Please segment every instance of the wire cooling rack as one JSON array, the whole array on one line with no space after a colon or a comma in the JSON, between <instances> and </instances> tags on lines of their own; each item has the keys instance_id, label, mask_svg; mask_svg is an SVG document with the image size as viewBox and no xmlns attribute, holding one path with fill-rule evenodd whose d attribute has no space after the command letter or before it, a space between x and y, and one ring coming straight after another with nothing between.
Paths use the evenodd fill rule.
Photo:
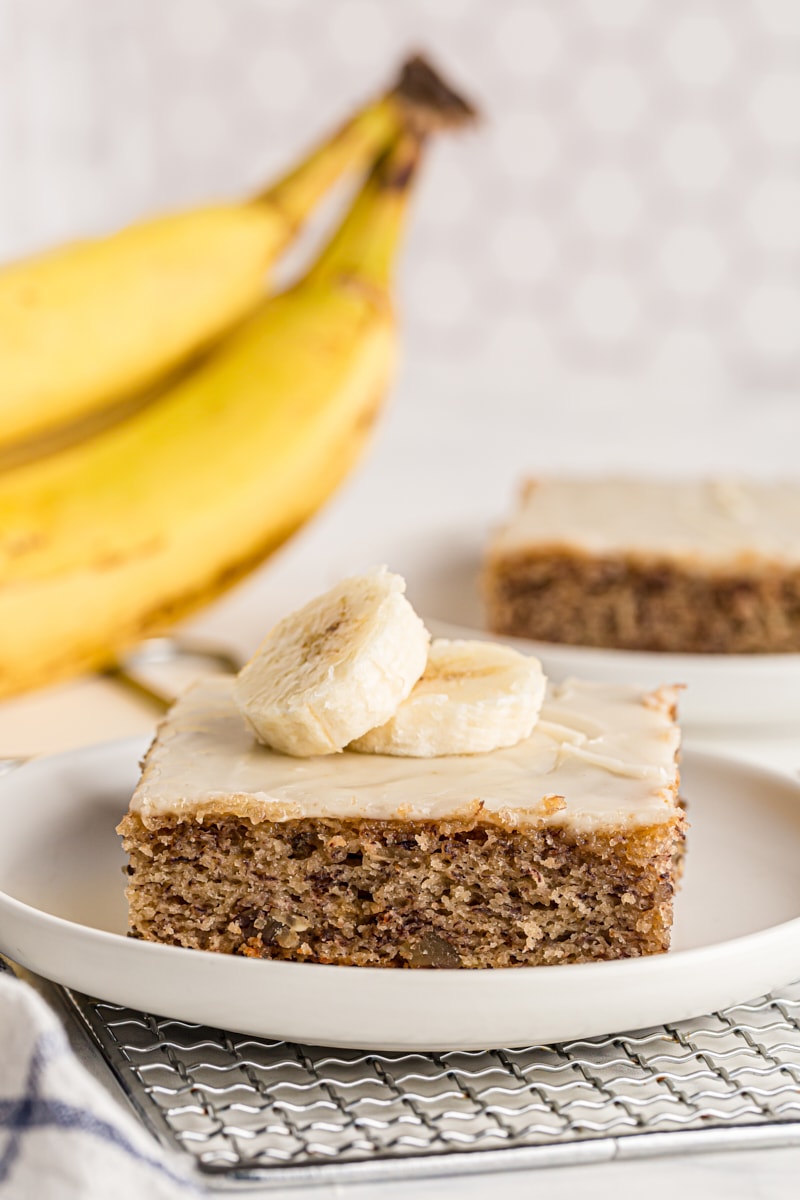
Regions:
<instances>
[{"instance_id":1,"label":"wire cooling rack","mask_svg":"<svg viewBox=\"0 0 800 1200\"><path fill-rule=\"evenodd\" d=\"M208 1185L226 1190L414 1175L421 1176L563 1164L699 1150L800 1143L800 982L766 997L700 1019L625 1034L526 1049L432 1054L338 1050L258 1039L148 1015L64 990L64 997L96 1041L145 1124L162 1141L189 1154Z\"/></svg>"}]
</instances>

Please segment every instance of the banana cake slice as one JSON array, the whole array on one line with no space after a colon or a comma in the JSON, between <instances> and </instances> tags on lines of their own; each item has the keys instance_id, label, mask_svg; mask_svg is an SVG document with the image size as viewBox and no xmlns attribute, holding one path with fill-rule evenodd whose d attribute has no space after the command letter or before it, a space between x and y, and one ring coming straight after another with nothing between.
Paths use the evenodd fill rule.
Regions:
<instances>
[{"instance_id":1,"label":"banana cake slice","mask_svg":"<svg viewBox=\"0 0 800 1200\"><path fill-rule=\"evenodd\" d=\"M604 960L664 952L668 947L686 823L678 798L678 732L673 688L650 691L574 681L549 687L538 723L518 744L481 753L419 758L351 751L299 758L259 744L233 700L234 680L218 679L198 683L178 700L162 724L144 762L142 776L120 828L130 860L127 892L132 936L179 946L258 957L363 966L491 968Z\"/></svg>"},{"instance_id":2,"label":"banana cake slice","mask_svg":"<svg viewBox=\"0 0 800 1200\"><path fill-rule=\"evenodd\" d=\"M489 545L485 573L487 620L492 632L544 641L620 649L698 653L755 653L800 652L800 484L712 480L665 481L638 479L544 479L528 481L514 515Z\"/></svg>"}]
</instances>

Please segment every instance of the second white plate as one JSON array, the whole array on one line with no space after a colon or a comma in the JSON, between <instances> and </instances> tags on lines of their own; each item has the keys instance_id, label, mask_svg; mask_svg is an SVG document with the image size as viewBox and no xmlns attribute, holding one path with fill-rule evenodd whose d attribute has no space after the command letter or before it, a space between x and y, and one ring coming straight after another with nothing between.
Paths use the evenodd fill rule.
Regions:
<instances>
[{"instance_id":1,"label":"second white plate","mask_svg":"<svg viewBox=\"0 0 800 1200\"><path fill-rule=\"evenodd\" d=\"M438 620L426 620L434 636L454 638L477 638L501 641L538 657L548 678L558 681L573 676L600 682L640 685L680 684L684 687L679 702L680 723L683 727L734 726L744 732L782 729L800 723L800 655L687 655L625 651L537 642L520 638L500 637L483 631Z\"/></svg>"},{"instance_id":2,"label":"second white plate","mask_svg":"<svg viewBox=\"0 0 800 1200\"><path fill-rule=\"evenodd\" d=\"M133 739L39 760L0 779L0 806L4 822L0 851L0 950L37 973L87 993L137 1009L254 1035L327 1045L409 1050L507 1047L582 1038L688 1018L753 997L800 975L800 788L786 777L720 758L686 753L683 784L691 821L686 876L676 906L675 950L667 955L606 963L497 971L397 971L249 960L141 942L125 938L124 859L114 828L127 807L145 742Z\"/></svg>"}]
</instances>

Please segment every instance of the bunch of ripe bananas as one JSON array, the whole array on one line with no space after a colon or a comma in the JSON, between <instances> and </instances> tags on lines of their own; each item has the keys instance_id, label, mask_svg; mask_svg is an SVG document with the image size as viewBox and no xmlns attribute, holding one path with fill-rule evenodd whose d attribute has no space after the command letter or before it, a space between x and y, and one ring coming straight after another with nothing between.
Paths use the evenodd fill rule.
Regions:
<instances>
[{"instance_id":1,"label":"bunch of ripe bananas","mask_svg":"<svg viewBox=\"0 0 800 1200\"><path fill-rule=\"evenodd\" d=\"M281 180L253 200L170 215L134 226L101 240L75 244L0 271L0 697L104 665L129 644L183 616L241 578L313 514L348 473L362 449L392 374L396 338L390 298L391 272L413 181L428 132L468 121L473 111L420 59L412 59L391 91L369 104ZM265 295L265 274L336 178L371 163L371 169L340 227L300 282L278 295Z\"/></svg>"}]
</instances>

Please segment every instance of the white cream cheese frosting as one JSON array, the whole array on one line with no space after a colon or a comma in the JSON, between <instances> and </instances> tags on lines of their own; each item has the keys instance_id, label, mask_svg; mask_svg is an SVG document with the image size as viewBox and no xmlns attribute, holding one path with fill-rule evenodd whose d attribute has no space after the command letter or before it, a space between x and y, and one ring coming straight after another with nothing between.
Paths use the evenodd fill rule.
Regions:
<instances>
[{"instance_id":1,"label":"white cream cheese frosting","mask_svg":"<svg viewBox=\"0 0 800 1200\"><path fill-rule=\"evenodd\" d=\"M150 826L173 814L191 820L220 814L275 821L303 818L433 820L464 817L480 811L481 819L508 826L526 824L567 826L580 832L660 824L676 818L678 728L671 716L676 692L669 687L650 693L624 686L569 681L551 688L532 736L514 746L484 754L415 759L347 752L310 758L292 758L257 744L232 699L233 680L225 678L198 683L179 699L160 727L129 809Z\"/></svg>"},{"instance_id":2,"label":"white cream cheese frosting","mask_svg":"<svg viewBox=\"0 0 800 1200\"><path fill-rule=\"evenodd\" d=\"M492 558L534 549L555 549L587 554L678 560L698 565L747 567L767 563L800 566L800 484L713 480L685 481L619 479L535 479L525 487L518 511L496 537L489 551Z\"/></svg>"}]
</instances>

